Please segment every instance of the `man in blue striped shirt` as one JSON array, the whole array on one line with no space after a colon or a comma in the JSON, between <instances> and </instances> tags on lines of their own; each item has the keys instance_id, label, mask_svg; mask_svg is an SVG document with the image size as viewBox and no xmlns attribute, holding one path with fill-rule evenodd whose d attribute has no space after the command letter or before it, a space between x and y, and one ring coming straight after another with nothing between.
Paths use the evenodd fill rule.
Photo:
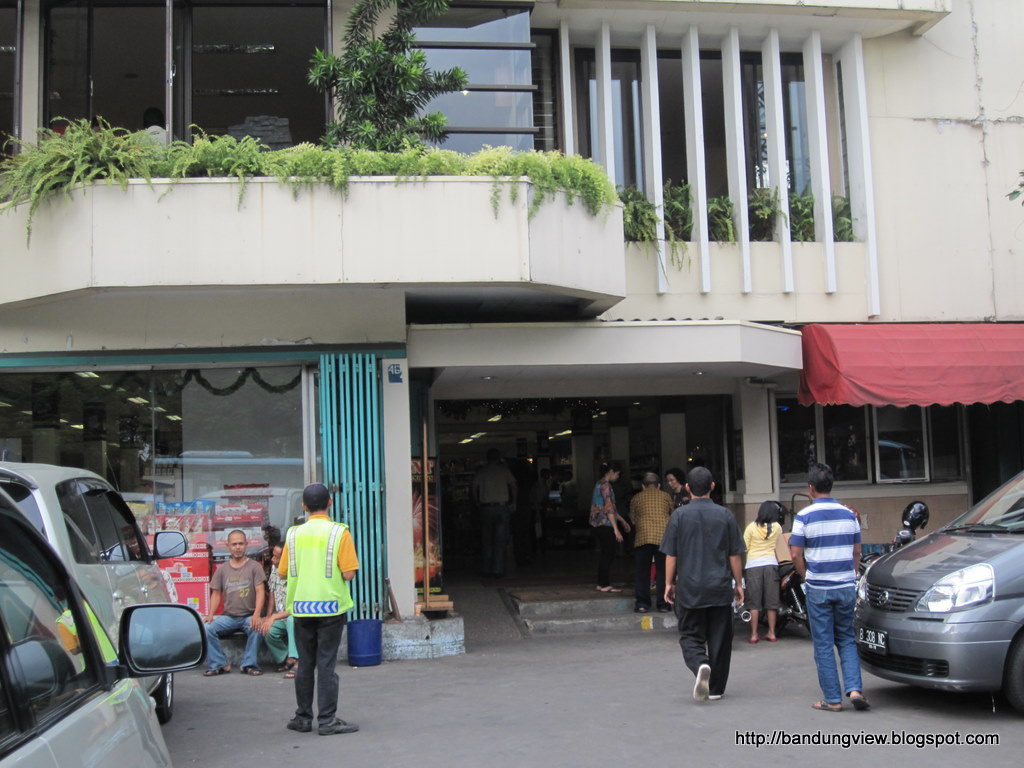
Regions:
<instances>
[{"instance_id":1,"label":"man in blue striped shirt","mask_svg":"<svg viewBox=\"0 0 1024 768\"><path fill-rule=\"evenodd\" d=\"M813 462L808 471L808 490L814 502L795 516L789 543L795 569L805 579L809 621L819 682L824 698L813 705L816 710L834 712L843 710L842 695L844 690L856 710L868 710L869 704L862 691L861 672L854 630L857 571L861 550L860 525L854 512L831 497L834 478L831 467ZM838 650L842 673L841 686L833 646Z\"/></svg>"}]
</instances>

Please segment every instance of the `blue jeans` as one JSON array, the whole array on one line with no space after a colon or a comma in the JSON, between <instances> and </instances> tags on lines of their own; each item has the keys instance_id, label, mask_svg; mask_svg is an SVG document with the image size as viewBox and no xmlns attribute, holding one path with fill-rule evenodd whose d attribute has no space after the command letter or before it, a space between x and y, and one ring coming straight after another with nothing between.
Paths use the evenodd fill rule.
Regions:
<instances>
[{"instance_id":1,"label":"blue jeans","mask_svg":"<svg viewBox=\"0 0 1024 768\"><path fill-rule=\"evenodd\" d=\"M808 611L814 655L820 686L826 702L830 704L842 703L843 693L862 690L861 671L854 630L856 587L851 586L834 589L822 589L806 585ZM842 688L840 687L838 671L833 647L838 651L842 674Z\"/></svg>"},{"instance_id":2,"label":"blue jeans","mask_svg":"<svg viewBox=\"0 0 1024 768\"><path fill-rule=\"evenodd\" d=\"M257 631L253 630L250 624L251 615L238 617L231 617L224 615L216 615L206 627L209 648L208 653L208 667L212 670L227 666L228 660L221 645L220 638L241 629L246 633L247 640L241 664L242 667L258 667L257 655L263 636Z\"/></svg>"}]
</instances>

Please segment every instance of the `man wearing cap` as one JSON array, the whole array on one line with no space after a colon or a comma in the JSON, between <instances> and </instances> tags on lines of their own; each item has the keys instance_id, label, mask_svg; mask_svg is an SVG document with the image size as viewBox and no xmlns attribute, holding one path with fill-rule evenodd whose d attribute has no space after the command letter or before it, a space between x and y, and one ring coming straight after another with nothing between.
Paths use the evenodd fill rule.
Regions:
<instances>
[{"instance_id":1,"label":"man wearing cap","mask_svg":"<svg viewBox=\"0 0 1024 768\"><path fill-rule=\"evenodd\" d=\"M329 514L332 501L329 491L323 484L313 483L303 490L303 507L309 518L304 524L288 529L279 567L279 575L287 580L287 609L293 617L299 660L295 681L297 708L294 716L287 724L288 729L303 732L312 731L313 712L312 705L314 687L317 692L318 734L325 735L351 733L358 730L358 725L336 718L339 686L336 669L340 641L346 622L346 613L353 605L348 584L354 577L359 566L352 537L346 525L331 521Z\"/></svg>"}]
</instances>

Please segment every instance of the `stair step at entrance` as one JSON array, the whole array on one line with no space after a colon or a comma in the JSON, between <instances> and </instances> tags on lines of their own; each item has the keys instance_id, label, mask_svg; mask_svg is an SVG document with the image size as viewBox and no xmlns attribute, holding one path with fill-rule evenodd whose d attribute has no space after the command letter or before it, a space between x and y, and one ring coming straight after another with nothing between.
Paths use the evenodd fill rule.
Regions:
<instances>
[{"instance_id":1,"label":"stair step at entrance","mask_svg":"<svg viewBox=\"0 0 1024 768\"><path fill-rule=\"evenodd\" d=\"M597 614L609 614L632 613L634 602L632 597L600 598L572 600L550 600L522 601L517 599L513 596L521 618L553 618L592 615Z\"/></svg>"},{"instance_id":2,"label":"stair step at entrance","mask_svg":"<svg viewBox=\"0 0 1024 768\"><path fill-rule=\"evenodd\" d=\"M668 631L677 629L677 620L672 613L658 613L636 614L630 613L613 613L582 615L572 615L557 617L523 617L524 623L532 635L610 632Z\"/></svg>"}]
</instances>

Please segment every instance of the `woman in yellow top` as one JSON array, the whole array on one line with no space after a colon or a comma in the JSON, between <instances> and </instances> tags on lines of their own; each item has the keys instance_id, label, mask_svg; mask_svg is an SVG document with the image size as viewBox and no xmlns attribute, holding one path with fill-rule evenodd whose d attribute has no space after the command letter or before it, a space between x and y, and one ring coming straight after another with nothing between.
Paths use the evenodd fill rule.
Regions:
<instances>
[{"instance_id":1,"label":"woman in yellow top","mask_svg":"<svg viewBox=\"0 0 1024 768\"><path fill-rule=\"evenodd\" d=\"M782 533L782 506L778 501L770 500L762 503L755 522L749 523L744 532L744 542L746 549L745 580L747 601L746 607L750 614L751 635L749 640L751 644L759 642L758 621L762 609L767 611L768 632L766 639L770 642L776 642L775 626L780 602L778 560L776 556L776 544Z\"/></svg>"}]
</instances>

